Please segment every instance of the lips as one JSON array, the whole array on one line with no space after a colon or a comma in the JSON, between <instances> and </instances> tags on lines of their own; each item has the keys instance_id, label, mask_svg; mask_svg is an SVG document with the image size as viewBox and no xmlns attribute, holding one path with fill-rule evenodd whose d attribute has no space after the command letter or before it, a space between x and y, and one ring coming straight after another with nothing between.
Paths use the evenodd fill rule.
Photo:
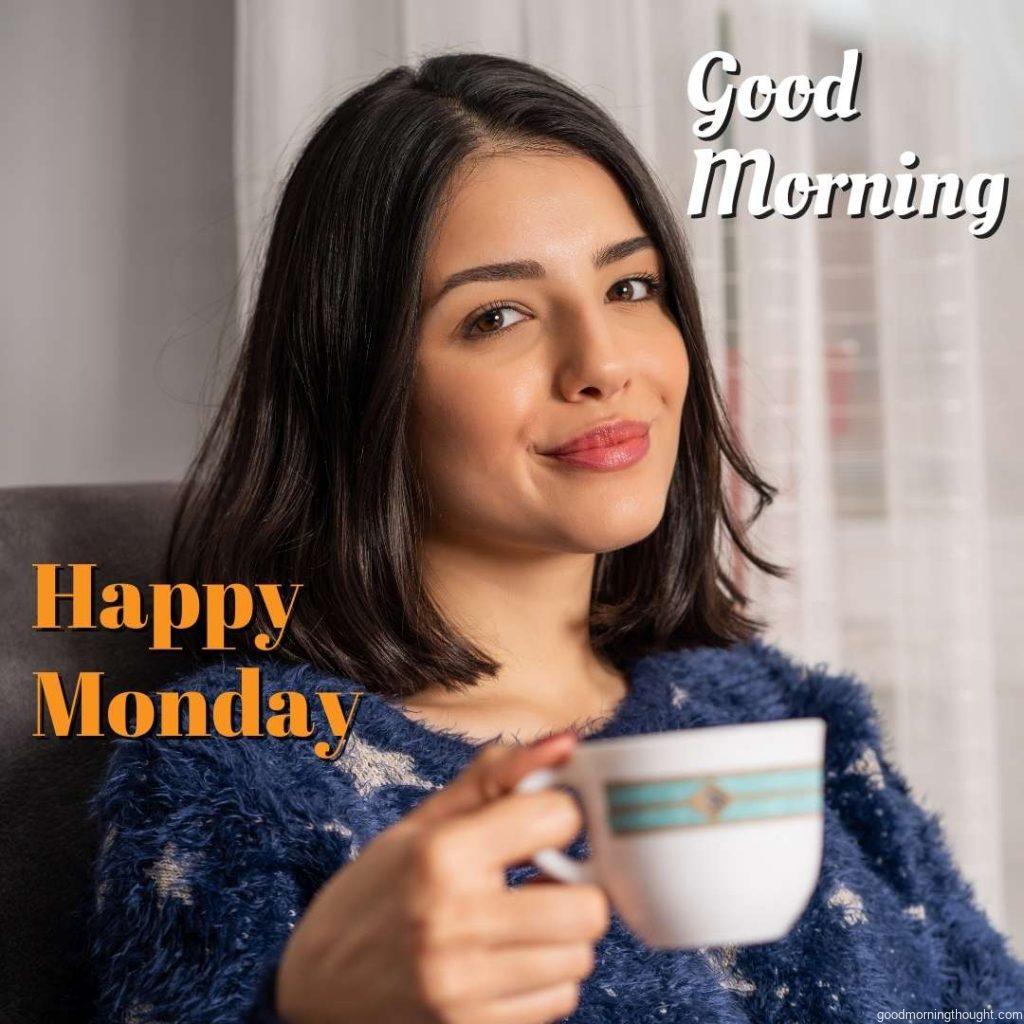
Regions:
<instances>
[{"instance_id":1,"label":"lips","mask_svg":"<svg viewBox=\"0 0 1024 1024\"><path fill-rule=\"evenodd\" d=\"M649 424L638 421L620 421L602 424L543 454L553 462L577 469L604 471L621 470L640 462L645 456L650 446Z\"/></svg>"},{"instance_id":2,"label":"lips","mask_svg":"<svg viewBox=\"0 0 1024 1024\"><path fill-rule=\"evenodd\" d=\"M573 438L558 447L547 450L541 454L553 456L562 456L594 449L611 448L646 436L650 425L646 422L631 420L620 420L614 422L602 424Z\"/></svg>"}]
</instances>

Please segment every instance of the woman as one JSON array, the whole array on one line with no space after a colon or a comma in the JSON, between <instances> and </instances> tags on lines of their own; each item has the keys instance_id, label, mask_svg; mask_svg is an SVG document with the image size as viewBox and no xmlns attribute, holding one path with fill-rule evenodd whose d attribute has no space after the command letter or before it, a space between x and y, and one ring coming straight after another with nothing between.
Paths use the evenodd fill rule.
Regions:
<instances>
[{"instance_id":1,"label":"woman","mask_svg":"<svg viewBox=\"0 0 1024 1024\"><path fill-rule=\"evenodd\" d=\"M742 562L781 575L752 549L724 494L722 461L758 496L756 514L773 497L731 435L711 370L694 286L677 225L637 153L601 109L535 67L494 56L461 53L390 71L347 98L318 127L292 171L280 202L254 311L230 390L184 490L167 569L172 580L303 583L283 645L271 654L212 665L174 687L213 694L236 684L235 664L259 663L267 690L365 692L343 754L334 762L316 759L307 740L151 739L118 742L95 808L107 832L98 867L94 943L103 1021L463 1022L873 1020L887 1009L1024 1008L1024 975L952 862L938 821L919 808L886 753L869 692L857 679L801 666L761 640L730 567ZM595 737L811 715L828 720L825 857L819 884L803 917L783 940L744 948L650 951L623 926L599 888L538 880L528 858L551 844L587 852L579 811L567 793L513 794L517 780Z\"/></svg>"}]
</instances>

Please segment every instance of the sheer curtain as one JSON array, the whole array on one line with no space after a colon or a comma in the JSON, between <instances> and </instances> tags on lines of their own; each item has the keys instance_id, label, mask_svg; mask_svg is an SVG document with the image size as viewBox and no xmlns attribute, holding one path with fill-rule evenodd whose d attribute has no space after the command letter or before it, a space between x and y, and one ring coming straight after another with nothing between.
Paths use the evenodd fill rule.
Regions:
<instances>
[{"instance_id":1,"label":"sheer curtain","mask_svg":"<svg viewBox=\"0 0 1024 1024\"><path fill-rule=\"evenodd\" d=\"M737 425L763 473L780 487L780 496L760 522L756 536L772 557L794 568L790 581L748 580L774 641L803 659L855 672L871 685L884 714L891 752L925 805L941 813L959 862L995 922L1024 950L1024 806L1016 797L1024 766L1016 736L1024 719L1024 637L1016 627L1024 606L1024 473L1015 440L1024 424L1017 388L1024 366L1019 340L1024 298L1015 274L1024 244L1013 177L1020 168L1024 84L1017 55L1024 40L1023 10L1009 3L939 0L930 4L663 0L447 0L435 3L240 0L237 7L235 168L243 311L246 307L278 190L308 131L328 108L376 72L442 50L478 49L525 58L568 78L611 111L648 158L676 205L691 243L718 372ZM833 219L685 218L696 147L769 148L779 171L898 173L898 154L909 148L921 155L919 172L1007 172L1011 180L1006 218L997 234L979 242L967 232L967 219L850 219L840 198ZM685 83L692 63L711 48L733 51L746 74L838 74L844 48L864 52L855 122L734 120L727 135L709 144L693 136Z\"/></svg>"}]
</instances>

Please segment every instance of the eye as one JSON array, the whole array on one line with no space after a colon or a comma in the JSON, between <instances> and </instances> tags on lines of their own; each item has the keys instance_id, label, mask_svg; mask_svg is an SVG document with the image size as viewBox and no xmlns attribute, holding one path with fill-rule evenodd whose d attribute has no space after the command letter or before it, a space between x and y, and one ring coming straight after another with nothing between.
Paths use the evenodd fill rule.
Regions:
<instances>
[{"instance_id":1,"label":"eye","mask_svg":"<svg viewBox=\"0 0 1024 1024\"><path fill-rule=\"evenodd\" d=\"M464 337L473 337L483 335L491 335L501 332L521 320L510 319L510 314L517 316L521 319L526 319L526 315L502 300L497 300L470 315L464 323L462 333Z\"/></svg>"},{"instance_id":2,"label":"eye","mask_svg":"<svg viewBox=\"0 0 1024 1024\"><path fill-rule=\"evenodd\" d=\"M607 294L612 297L614 301L638 302L653 298L661 291L661 281L654 274L639 274L618 281L610 288Z\"/></svg>"}]
</instances>

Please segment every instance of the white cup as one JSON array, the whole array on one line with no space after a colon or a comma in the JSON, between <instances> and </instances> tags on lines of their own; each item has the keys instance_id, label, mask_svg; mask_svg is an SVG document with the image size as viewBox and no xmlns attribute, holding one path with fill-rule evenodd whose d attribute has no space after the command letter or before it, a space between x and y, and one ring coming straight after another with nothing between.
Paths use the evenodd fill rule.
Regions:
<instances>
[{"instance_id":1,"label":"white cup","mask_svg":"<svg viewBox=\"0 0 1024 1024\"><path fill-rule=\"evenodd\" d=\"M631 930L651 947L684 949L769 942L783 937L803 914L819 878L823 852L823 782L826 721L820 717L696 728L579 742L566 765L532 771L515 786L520 793L565 785L580 797L592 858L582 862L552 848L539 851L533 859L539 869L562 882L594 882L605 889L613 906Z\"/></svg>"}]
</instances>

